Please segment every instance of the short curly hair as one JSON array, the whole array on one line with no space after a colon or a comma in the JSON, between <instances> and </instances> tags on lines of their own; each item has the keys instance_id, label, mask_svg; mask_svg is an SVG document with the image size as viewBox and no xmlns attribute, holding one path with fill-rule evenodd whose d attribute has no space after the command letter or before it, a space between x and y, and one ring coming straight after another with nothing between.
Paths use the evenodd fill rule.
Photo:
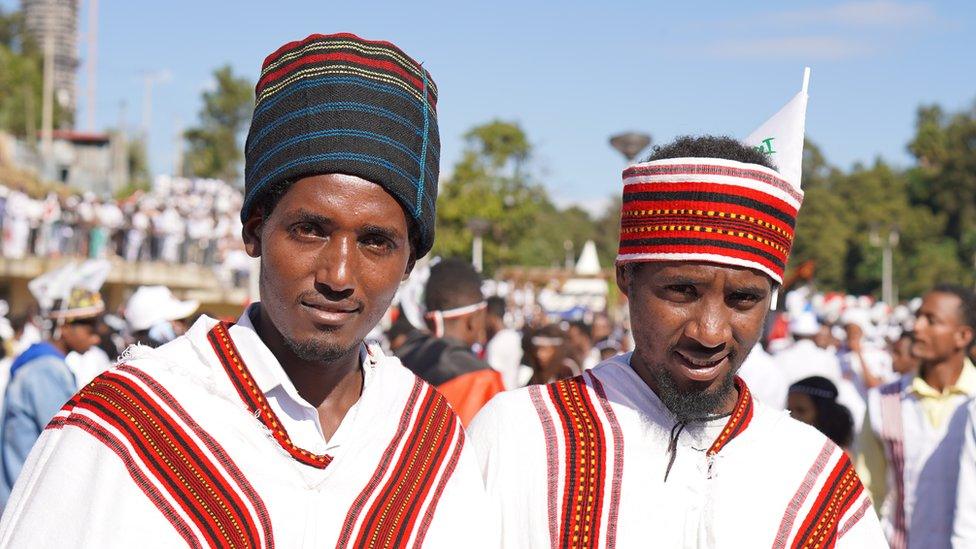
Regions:
<instances>
[{"instance_id":1,"label":"short curly hair","mask_svg":"<svg viewBox=\"0 0 976 549\"><path fill-rule=\"evenodd\" d=\"M676 158L716 158L760 165L775 170L775 166L768 154L754 147L745 144L729 136L713 136L709 135L697 136L689 136L681 136L663 146L656 146L647 158L645 162Z\"/></svg>"}]
</instances>

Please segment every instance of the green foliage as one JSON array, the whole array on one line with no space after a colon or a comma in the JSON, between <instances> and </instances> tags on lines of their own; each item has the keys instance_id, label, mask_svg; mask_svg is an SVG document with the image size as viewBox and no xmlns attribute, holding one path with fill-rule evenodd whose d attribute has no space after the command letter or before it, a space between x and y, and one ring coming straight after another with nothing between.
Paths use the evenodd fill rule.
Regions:
<instances>
[{"instance_id":1,"label":"green foliage","mask_svg":"<svg viewBox=\"0 0 976 549\"><path fill-rule=\"evenodd\" d=\"M241 142L252 112L254 103L252 84L245 78L235 76L230 66L226 65L215 70L213 74L216 83L215 90L203 92L203 106L200 112L198 126L188 129L184 134L188 147L184 162L188 176L219 178L229 182L239 181L240 175L240 165L243 159Z\"/></svg>"},{"instance_id":2,"label":"green foliage","mask_svg":"<svg viewBox=\"0 0 976 549\"><path fill-rule=\"evenodd\" d=\"M958 244L957 256L963 264L971 265L976 254L976 101L970 108L955 114L946 114L939 106L923 106L917 112L916 135L908 146L909 151L916 157L918 165L913 174L911 191L914 200L934 212L944 213L946 217L945 235Z\"/></svg>"},{"instance_id":3,"label":"green foliage","mask_svg":"<svg viewBox=\"0 0 976 549\"><path fill-rule=\"evenodd\" d=\"M810 259L816 262L816 280L821 289L880 295L882 267L882 244L893 231L899 235L893 249L894 282L902 299L918 295L938 282L974 283L972 264L976 258L976 104L971 110L949 115L936 106L918 110L918 131L908 147L918 159L918 165L902 171L879 159L868 165L856 165L847 173L830 164L815 143L806 143L803 167L804 204L797 223L791 266ZM524 131L516 124L497 120L471 129L465 134L466 148L451 177L442 183L438 205L436 255L470 257L472 236L467 223L472 218L486 219L491 227L484 239L484 257L487 273L502 265L562 266L568 241L577 255L587 239L595 240L602 265L610 266L616 254L619 230L620 195L614 195L605 213L595 219L578 207L560 209L553 204L545 190L531 175L532 146Z\"/></svg>"},{"instance_id":4,"label":"green foliage","mask_svg":"<svg viewBox=\"0 0 976 549\"><path fill-rule=\"evenodd\" d=\"M129 185L133 190L146 189L150 189L150 179L148 159L145 142L142 139L129 142L127 149L127 158L129 178Z\"/></svg>"},{"instance_id":5,"label":"green foliage","mask_svg":"<svg viewBox=\"0 0 976 549\"><path fill-rule=\"evenodd\" d=\"M496 120L472 129L465 134L466 148L449 179L441 183L437 211L437 236L434 247L434 255L470 257L473 238L468 222L473 219L483 219L489 223L489 229L483 240L485 269L489 274L497 267L507 265L540 266L560 266L564 264L568 241L577 255L588 237L593 238L595 225L586 212L576 207L561 210L552 203L544 187L527 174L526 165L532 151L530 142L518 124Z\"/></svg>"},{"instance_id":6,"label":"green foliage","mask_svg":"<svg viewBox=\"0 0 976 549\"><path fill-rule=\"evenodd\" d=\"M947 155L961 155L959 139L934 122L943 118L937 107L920 111L919 131L912 146L919 142L926 143L927 157L918 167L907 170L896 170L878 158L871 167L856 165L848 174L828 165L816 145L807 143L804 161L804 203L798 220L797 233L791 264L796 265L811 258L817 264L816 279L821 289L880 294L882 267L882 245L893 231L898 234L897 243L893 248L894 281L901 297L918 295L938 282L972 284L973 278L966 259L967 246L976 246L967 232L957 237L959 230L966 231L965 213L972 204L958 204L966 191L941 187L933 173L934 166L939 166L937 173L943 174L960 159L945 161ZM951 175L957 183L965 180L967 173Z\"/></svg>"},{"instance_id":7,"label":"green foliage","mask_svg":"<svg viewBox=\"0 0 976 549\"><path fill-rule=\"evenodd\" d=\"M40 132L42 110L43 76L43 57L41 52L27 34L24 26L22 13L18 11L5 12L0 8L0 130L31 141L37 138ZM54 128L70 125L72 114L54 101Z\"/></svg>"}]
</instances>

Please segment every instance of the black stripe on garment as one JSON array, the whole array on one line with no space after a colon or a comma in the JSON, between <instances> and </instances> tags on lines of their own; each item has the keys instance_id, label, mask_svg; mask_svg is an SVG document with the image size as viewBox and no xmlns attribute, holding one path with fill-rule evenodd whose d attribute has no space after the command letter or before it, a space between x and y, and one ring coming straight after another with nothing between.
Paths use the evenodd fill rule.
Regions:
<instances>
[{"instance_id":1,"label":"black stripe on garment","mask_svg":"<svg viewBox=\"0 0 976 549\"><path fill-rule=\"evenodd\" d=\"M777 218L793 228L795 227L795 216L789 214L760 201L746 197L726 193L687 191L650 191L642 192L623 193L623 204L640 201L674 202L680 201L728 203L750 208Z\"/></svg>"}]
</instances>

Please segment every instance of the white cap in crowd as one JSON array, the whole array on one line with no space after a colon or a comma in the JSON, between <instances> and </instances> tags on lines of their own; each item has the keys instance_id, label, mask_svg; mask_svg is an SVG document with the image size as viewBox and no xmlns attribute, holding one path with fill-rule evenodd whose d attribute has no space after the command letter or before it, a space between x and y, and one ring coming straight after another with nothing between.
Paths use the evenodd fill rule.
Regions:
<instances>
[{"instance_id":1,"label":"white cap in crowd","mask_svg":"<svg viewBox=\"0 0 976 549\"><path fill-rule=\"evenodd\" d=\"M159 322L184 319L192 315L199 308L199 302L195 300L182 301L176 298L166 286L143 286L138 288L128 301L125 308L125 316L130 328L134 332L148 330Z\"/></svg>"},{"instance_id":2,"label":"white cap in crowd","mask_svg":"<svg viewBox=\"0 0 976 549\"><path fill-rule=\"evenodd\" d=\"M810 311L804 311L791 316L789 323L789 330L794 336L809 337L816 335L820 329L820 324L817 319L816 314Z\"/></svg>"}]
</instances>

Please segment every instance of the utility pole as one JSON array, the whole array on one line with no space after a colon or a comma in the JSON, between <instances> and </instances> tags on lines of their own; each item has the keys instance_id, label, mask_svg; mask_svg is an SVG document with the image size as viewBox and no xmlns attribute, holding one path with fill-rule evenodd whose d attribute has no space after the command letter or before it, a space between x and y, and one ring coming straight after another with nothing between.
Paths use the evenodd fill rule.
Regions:
<instances>
[{"instance_id":1,"label":"utility pole","mask_svg":"<svg viewBox=\"0 0 976 549\"><path fill-rule=\"evenodd\" d=\"M86 67L86 101L87 105L86 114L86 126L89 131L95 131L96 117L96 94L97 78L96 74L97 64L97 42L98 20L98 0L89 0L88 9L88 26L86 54L87 54Z\"/></svg>"},{"instance_id":2,"label":"utility pole","mask_svg":"<svg viewBox=\"0 0 976 549\"><path fill-rule=\"evenodd\" d=\"M872 245L880 247L882 252L882 301L891 306L897 305L897 296L894 288L893 277L893 249L898 245L899 239L899 234L896 227L890 227L886 236L882 237L877 230L872 230L869 236Z\"/></svg>"},{"instance_id":3,"label":"utility pole","mask_svg":"<svg viewBox=\"0 0 976 549\"><path fill-rule=\"evenodd\" d=\"M174 120L174 124L176 128L174 140L173 176L178 177L182 177L183 173L184 156L183 145L183 127L181 119L177 116Z\"/></svg>"},{"instance_id":4,"label":"utility pole","mask_svg":"<svg viewBox=\"0 0 976 549\"><path fill-rule=\"evenodd\" d=\"M48 26L45 30L43 53L43 94L42 117L42 152L44 177L51 177L53 169L53 112L54 90L54 65L55 43L54 34Z\"/></svg>"},{"instance_id":5,"label":"utility pole","mask_svg":"<svg viewBox=\"0 0 976 549\"><path fill-rule=\"evenodd\" d=\"M144 138L148 149L148 137L151 125L152 109L152 89L156 78L156 74L151 72L144 73L144 92L142 118L142 131Z\"/></svg>"}]
</instances>

